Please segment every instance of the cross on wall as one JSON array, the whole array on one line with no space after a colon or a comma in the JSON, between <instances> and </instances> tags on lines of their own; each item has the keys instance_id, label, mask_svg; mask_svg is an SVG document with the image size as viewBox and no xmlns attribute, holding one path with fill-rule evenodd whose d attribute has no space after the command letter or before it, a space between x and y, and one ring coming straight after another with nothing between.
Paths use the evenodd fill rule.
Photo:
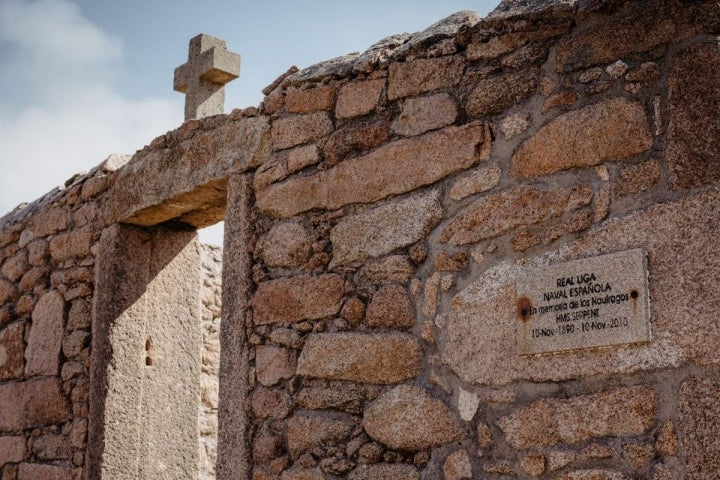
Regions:
<instances>
[{"instance_id":1,"label":"cross on wall","mask_svg":"<svg viewBox=\"0 0 720 480\"><path fill-rule=\"evenodd\" d=\"M224 85L238 77L240 72L240 55L227 50L226 41L204 34L200 34L190 40L189 46L188 61L174 70L174 90L186 94L185 105L185 120L198 119L208 116L224 113Z\"/></svg>"}]
</instances>

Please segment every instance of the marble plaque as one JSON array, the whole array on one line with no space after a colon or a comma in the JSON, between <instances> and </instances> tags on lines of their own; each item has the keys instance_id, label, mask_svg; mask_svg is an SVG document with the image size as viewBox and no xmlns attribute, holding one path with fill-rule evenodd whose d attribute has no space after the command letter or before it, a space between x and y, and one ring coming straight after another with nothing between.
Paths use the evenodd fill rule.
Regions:
<instances>
[{"instance_id":1,"label":"marble plaque","mask_svg":"<svg viewBox=\"0 0 720 480\"><path fill-rule=\"evenodd\" d=\"M519 351L521 355L525 355L646 342L651 340L650 311L646 254L641 248L527 270L517 282L516 312Z\"/></svg>"}]
</instances>

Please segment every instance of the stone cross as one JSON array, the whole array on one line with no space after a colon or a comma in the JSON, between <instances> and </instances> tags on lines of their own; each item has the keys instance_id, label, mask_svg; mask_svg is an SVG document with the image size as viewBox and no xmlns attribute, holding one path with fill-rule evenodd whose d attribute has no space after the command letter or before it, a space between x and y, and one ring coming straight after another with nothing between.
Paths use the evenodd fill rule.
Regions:
<instances>
[{"instance_id":1,"label":"stone cross","mask_svg":"<svg viewBox=\"0 0 720 480\"><path fill-rule=\"evenodd\" d=\"M185 109L185 120L197 119L205 117L224 113L224 85L230 81L238 78L240 71L240 55L227 50L226 41L204 34L200 34L190 40L189 47L188 61L174 70L174 90L186 94Z\"/></svg>"}]
</instances>

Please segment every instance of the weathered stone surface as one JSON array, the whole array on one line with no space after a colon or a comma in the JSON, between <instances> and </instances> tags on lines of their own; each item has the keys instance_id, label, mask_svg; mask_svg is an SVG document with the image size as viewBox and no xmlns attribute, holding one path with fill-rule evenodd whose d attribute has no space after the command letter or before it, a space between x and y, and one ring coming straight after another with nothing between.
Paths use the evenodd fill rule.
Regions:
<instances>
[{"instance_id":1,"label":"weathered stone surface","mask_svg":"<svg viewBox=\"0 0 720 480\"><path fill-rule=\"evenodd\" d=\"M380 334L344 333L323 333L309 336L299 358L297 371L299 375L337 380L347 380L365 383L386 384L396 383L417 376L421 369L422 348L417 340L410 335L386 333Z\"/></svg>"},{"instance_id":2,"label":"weathered stone surface","mask_svg":"<svg viewBox=\"0 0 720 480\"><path fill-rule=\"evenodd\" d=\"M661 167L658 161L654 160L650 160L642 163L625 167L620 172L615 187L615 193L619 196L624 196L633 193L645 191L654 186L661 179Z\"/></svg>"},{"instance_id":3,"label":"weathered stone surface","mask_svg":"<svg viewBox=\"0 0 720 480\"><path fill-rule=\"evenodd\" d=\"M377 79L345 84L339 91L335 114L337 118L348 118L356 116L368 114L374 110L378 104L385 84L385 79Z\"/></svg>"},{"instance_id":4,"label":"weathered stone surface","mask_svg":"<svg viewBox=\"0 0 720 480\"><path fill-rule=\"evenodd\" d=\"M308 114L285 117L275 120L272 126L272 144L274 150L279 150L303 144L314 140L318 140L333 131L333 124L328 114L323 112L317 112Z\"/></svg>"},{"instance_id":5,"label":"weathered stone surface","mask_svg":"<svg viewBox=\"0 0 720 480\"><path fill-rule=\"evenodd\" d=\"M74 257L81 257L89 254L92 240L92 232L88 231L74 231L56 235L50 242L50 252L51 258L55 261L62 261Z\"/></svg>"},{"instance_id":6,"label":"weathered stone surface","mask_svg":"<svg viewBox=\"0 0 720 480\"><path fill-rule=\"evenodd\" d=\"M452 187L449 195L452 200L458 201L468 196L490 190L499 184L502 171L498 163L493 165L481 168L474 171L468 175L457 180Z\"/></svg>"},{"instance_id":7,"label":"weathered stone surface","mask_svg":"<svg viewBox=\"0 0 720 480\"><path fill-rule=\"evenodd\" d=\"M348 480L420 480L420 475L417 469L410 465L380 463L372 465L360 465L353 470L348 477Z\"/></svg>"},{"instance_id":8,"label":"weathered stone surface","mask_svg":"<svg viewBox=\"0 0 720 480\"><path fill-rule=\"evenodd\" d=\"M290 469L283 472L281 476L281 480L325 480L326 477L324 475L318 468L310 468L294 467Z\"/></svg>"},{"instance_id":9,"label":"weathered stone surface","mask_svg":"<svg viewBox=\"0 0 720 480\"><path fill-rule=\"evenodd\" d=\"M720 124L717 120L720 116L720 87L717 81L717 73L720 69L720 53L715 43L696 45L678 53L676 63L671 71L669 82L669 110L668 145L667 156L673 184L677 188L690 188L715 183L720 177L720 145L715 141L707 141L713 138L720 138Z\"/></svg>"},{"instance_id":10,"label":"weathered stone surface","mask_svg":"<svg viewBox=\"0 0 720 480\"><path fill-rule=\"evenodd\" d=\"M312 240L306 229L299 222L284 222L275 225L266 235L260 238L257 245L257 251L268 266L273 267L295 267L303 264L310 257Z\"/></svg>"},{"instance_id":11,"label":"weathered stone surface","mask_svg":"<svg viewBox=\"0 0 720 480\"><path fill-rule=\"evenodd\" d=\"M39 460L59 460L71 458L73 449L69 437L61 434L44 434L34 439L32 446L32 452Z\"/></svg>"},{"instance_id":12,"label":"weathered stone surface","mask_svg":"<svg viewBox=\"0 0 720 480\"><path fill-rule=\"evenodd\" d=\"M32 314L33 321L28 339L28 345L25 353L26 363L26 375L58 375L59 356L63 338L64 310L65 303L61 294L56 290L52 290L40 298Z\"/></svg>"},{"instance_id":13,"label":"weathered stone surface","mask_svg":"<svg viewBox=\"0 0 720 480\"><path fill-rule=\"evenodd\" d=\"M305 409L314 410L339 410L355 414L361 414L366 401L375 397L379 392L376 386L368 387L351 383L337 382L332 385L325 387L304 387L297 393L296 398L298 405Z\"/></svg>"},{"instance_id":14,"label":"weathered stone surface","mask_svg":"<svg viewBox=\"0 0 720 480\"><path fill-rule=\"evenodd\" d=\"M568 25L549 25L549 26L528 31L518 31L494 36L487 41L483 36L476 36L471 43L467 46L466 55L469 61L486 60L494 59L517 50L531 42L535 42L561 35L568 30Z\"/></svg>"},{"instance_id":15,"label":"weathered stone surface","mask_svg":"<svg viewBox=\"0 0 720 480\"><path fill-rule=\"evenodd\" d=\"M472 467L469 456L466 450L460 450L450 455L446 460L443 467L443 472L446 480L457 480L472 479Z\"/></svg>"},{"instance_id":16,"label":"weathered stone surface","mask_svg":"<svg viewBox=\"0 0 720 480\"><path fill-rule=\"evenodd\" d=\"M650 444L638 443L628 443L623 446L623 455L628 462L636 468L640 469L644 468L655 455L654 447Z\"/></svg>"},{"instance_id":17,"label":"weathered stone surface","mask_svg":"<svg viewBox=\"0 0 720 480\"><path fill-rule=\"evenodd\" d=\"M515 281L525 270L508 262L503 262L478 276L472 284L453 298L445 329L445 341L442 351L443 362L468 383L503 385L519 379L535 381L556 381L593 375L617 373L628 374L646 369L667 368L687 362L701 365L715 362L717 345L720 341L720 325L705 322L692 312L702 311L714 316L720 301L720 293L706 286L716 284L716 272L720 267L720 244L705 241L715 235L714 225L720 224L720 193L708 192L679 201L661 204L606 222L600 227L587 232L576 242L565 244L561 251L552 251L541 257L528 257L527 266L552 263L641 247L645 248L653 262L650 296L653 300L653 342L628 347L596 350L582 353L568 352L561 355L526 357L518 356L515 295ZM687 279L678 285L677 278Z\"/></svg>"},{"instance_id":18,"label":"weathered stone surface","mask_svg":"<svg viewBox=\"0 0 720 480\"><path fill-rule=\"evenodd\" d=\"M3 414L0 418L0 432L12 432L29 428L45 426L65 421L70 418L70 414L62 394L59 381L55 378L46 377L39 379L35 379L17 383L9 383L0 385L0 410Z\"/></svg>"},{"instance_id":19,"label":"weathered stone surface","mask_svg":"<svg viewBox=\"0 0 720 480\"><path fill-rule=\"evenodd\" d=\"M348 437L356 426L355 420L347 415L335 413L331 416L327 416L308 414L296 414L287 421L287 438L288 446L291 456L295 459L301 454L317 446L326 445L332 445Z\"/></svg>"},{"instance_id":20,"label":"weathered stone surface","mask_svg":"<svg viewBox=\"0 0 720 480\"><path fill-rule=\"evenodd\" d=\"M525 131L531 126L531 122L527 114L511 114L501 120L498 124L498 129L503 135L505 139L509 139L522 133Z\"/></svg>"},{"instance_id":21,"label":"weathered stone surface","mask_svg":"<svg viewBox=\"0 0 720 480\"><path fill-rule=\"evenodd\" d=\"M313 88L289 90L286 95L284 104L286 112L291 113L307 113L324 110L333 110L335 99L335 89L331 86L322 86Z\"/></svg>"},{"instance_id":22,"label":"weathered stone surface","mask_svg":"<svg viewBox=\"0 0 720 480\"><path fill-rule=\"evenodd\" d=\"M520 465L523 471L527 474L531 476L539 476L545 473L545 466L546 460L544 455L540 454L530 454L522 458Z\"/></svg>"},{"instance_id":23,"label":"weathered stone surface","mask_svg":"<svg viewBox=\"0 0 720 480\"><path fill-rule=\"evenodd\" d=\"M414 243L423 238L442 218L442 207L440 201L440 193L437 189L432 191L403 199L389 202L373 209L356 215L346 216L332 229L330 236L333 247L333 258L330 264L331 269L348 265L353 266L369 258L378 257Z\"/></svg>"},{"instance_id":24,"label":"weathered stone surface","mask_svg":"<svg viewBox=\"0 0 720 480\"><path fill-rule=\"evenodd\" d=\"M74 477L72 468L56 466L39 464L22 463L19 467L18 472L18 480L36 480L40 479L47 480L73 480Z\"/></svg>"},{"instance_id":25,"label":"weathered stone surface","mask_svg":"<svg viewBox=\"0 0 720 480\"><path fill-rule=\"evenodd\" d=\"M304 320L321 318L339 313L344 292L343 288L344 282L341 276L330 274L317 276L302 275L286 279L280 279L264 282L259 285L252 302L254 313L254 322L259 325L282 322L298 322Z\"/></svg>"},{"instance_id":26,"label":"weathered stone surface","mask_svg":"<svg viewBox=\"0 0 720 480\"><path fill-rule=\"evenodd\" d=\"M440 93L426 97L412 98L405 101L400 116L392 123L392 130L399 135L408 136L418 135L453 123L457 117L458 111L456 103L450 95L446 93Z\"/></svg>"},{"instance_id":27,"label":"weathered stone surface","mask_svg":"<svg viewBox=\"0 0 720 480\"><path fill-rule=\"evenodd\" d=\"M17 254L5 261L5 262L0 269L0 273L12 282L17 282L27 270L28 266L27 254L24 250Z\"/></svg>"},{"instance_id":28,"label":"weathered stone surface","mask_svg":"<svg viewBox=\"0 0 720 480\"><path fill-rule=\"evenodd\" d=\"M388 91L388 99L392 101L401 98L415 95L452 86L458 83L463 73L465 66L464 58L454 56L431 59L419 59L408 62L395 62L390 64Z\"/></svg>"},{"instance_id":29,"label":"weathered stone surface","mask_svg":"<svg viewBox=\"0 0 720 480\"><path fill-rule=\"evenodd\" d=\"M572 168L594 166L606 160L627 158L645 151L652 145L652 136L643 106L639 103L622 98L613 98L560 116L545 125L532 137L523 143L513 156L511 162L511 173L514 178L525 178L548 174Z\"/></svg>"},{"instance_id":30,"label":"weathered stone surface","mask_svg":"<svg viewBox=\"0 0 720 480\"><path fill-rule=\"evenodd\" d=\"M26 442L24 436L0 436L0 469L7 463L18 463L25 459L26 451Z\"/></svg>"},{"instance_id":31,"label":"weathered stone surface","mask_svg":"<svg viewBox=\"0 0 720 480\"><path fill-rule=\"evenodd\" d=\"M462 431L458 421L444 404L419 387L408 385L401 385L384 393L366 408L363 420L363 426L371 438L393 449L414 451L443 445L462 438Z\"/></svg>"},{"instance_id":32,"label":"weathered stone surface","mask_svg":"<svg viewBox=\"0 0 720 480\"><path fill-rule=\"evenodd\" d=\"M349 322L353 326L357 326L365 315L366 307L362 300L356 297L353 297L348 299L341 309L341 317Z\"/></svg>"},{"instance_id":33,"label":"weathered stone surface","mask_svg":"<svg viewBox=\"0 0 720 480\"><path fill-rule=\"evenodd\" d=\"M366 321L369 326L374 327L381 327L399 329L406 329L414 326L415 320L409 297L405 288L398 285L387 285L379 289L374 295L367 309L366 316Z\"/></svg>"},{"instance_id":34,"label":"weathered stone surface","mask_svg":"<svg viewBox=\"0 0 720 480\"><path fill-rule=\"evenodd\" d=\"M536 91L539 80L539 74L537 69L531 69L522 71L506 73L487 77L482 79L476 84L467 101L466 108L467 114L473 117L499 114L516 104L529 97Z\"/></svg>"},{"instance_id":35,"label":"weathered stone surface","mask_svg":"<svg viewBox=\"0 0 720 480\"><path fill-rule=\"evenodd\" d=\"M454 172L467 168L479 161L489 157L491 142L489 127L481 123L473 123L460 127L451 127L416 138L399 140L386 145L365 156L345 161L330 169L308 177L292 178L283 182L271 185L257 193L257 204L262 212L280 217L287 217L316 208L334 209L350 203L364 203L377 201L390 195L403 193L435 182ZM366 172L376 172L371 176Z\"/></svg>"},{"instance_id":36,"label":"weathered stone surface","mask_svg":"<svg viewBox=\"0 0 720 480\"><path fill-rule=\"evenodd\" d=\"M682 436L682 443L685 454L686 478L690 480L698 480L713 477L720 469L720 451L717 433L720 420L720 383L715 379L709 379L701 377L691 377L681 385L679 396L679 407Z\"/></svg>"},{"instance_id":37,"label":"weathered stone surface","mask_svg":"<svg viewBox=\"0 0 720 480\"><path fill-rule=\"evenodd\" d=\"M295 350L268 345L256 346L256 367L257 379L262 385L271 386L276 384L283 380L292 378L295 374L296 362Z\"/></svg>"},{"instance_id":38,"label":"weathered stone surface","mask_svg":"<svg viewBox=\"0 0 720 480\"><path fill-rule=\"evenodd\" d=\"M293 149L288 152L287 161L287 169L288 173L294 173L308 166L316 164L320 161L317 145L312 144L299 147Z\"/></svg>"},{"instance_id":39,"label":"weathered stone surface","mask_svg":"<svg viewBox=\"0 0 720 480\"><path fill-rule=\"evenodd\" d=\"M415 272L414 268L407 257L402 255L391 255L375 260L366 262L360 269L358 273L358 279L361 284L407 283Z\"/></svg>"},{"instance_id":40,"label":"weathered stone surface","mask_svg":"<svg viewBox=\"0 0 720 480\"><path fill-rule=\"evenodd\" d=\"M440 242L448 242L454 245L460 245L477 242L483 239L490 238L518 227L536 224L561 215L574 206L574 199L582 195L589 203L589 197L580 194L590 187L578 185L569 189L559 189L546 191L528 186L516 186L501 192L483 197L459 213L448 225L443 231L440 237Z\"/></svg>"},{"instance_id":41,"label":"weathered stone surface","mask_svg":"<svg viewBox=\"0 0 720 480\"><path fill-rule=\"evenodd\" d=\"M18 296L18 292L17 287L13 283L1 278L0 279L0 304L3 305L10 303L16 300Z\"/></svg>"},{"instance_id":42,"label":"weathered stone surface","mask_svg":"<svg viewBox=\"0 0 720 480\"><path fill-rule=\"evenodd\" d=\"M577 470L569 472L561 476L557 477L557 480L628 480L630 479L621 472L601 469L592 469L588 470Z\"/></svg>"},{"instance_id":43,"label":"weathered stone surface","mask_svg":"<svg viewBox=\"0 0 720 480\"><path fill-rule=\"evenodd\" d=\"M328 166L332 166L348 157L355 156L380 145L386 142L390 135L390 129L389 122L383 119L377 120L370 119L357 122L353 122L338 129L329 137L323 148L323 152L325 156Z\"/></svg>"},{"instance_id":44,"label":"weathered stone surface","mask_svg":"<svg viewBox=\"0 0 720 480\"><path fill-rule=\"evenodd\" d=\"M76 330L62 340L62 350L65 357L69 359L73 359L79 356L82 352L89 344L90 336L89 332L80 330Z\"/></svg>"},{"instance_id":45,"label":"weathered stone surface","mask_svg":"<svg viewBox=\"0 0 720 480\"><path fill-rule=\"evenodd\" d=\"M509 444L515 449L530 449L562 444L576 444L595 437L641 435L655 422L657 398L653 389L646 387L618 388L605 393L572 397L566 400L558 399L545 399L534 402L509 415L498 420L497 424L502 429ZM623 408L617 409L618 402L622 402Z\"/></svg>"},{"instance_id":46,"label":"weathered stone surface","mask_svg":"<svg viewBox=\"0 0 720 480\"><path fill-rule=\"evenodd\" d=\"M661 456L673 456L677 455L679 443L677 434L672 420L667 420L661 427L658 433L655 445L655 448Z\"/></svg>"},{"instance_id":47,"label":"weathered stone surface","mask_svg":"<svg viewBox=\"0 0 720 480\"><path fill-rule=\"evenodd\" d=\"M24 343L23 339L24 323L14 323L0 331L0 381L4 381L21 377L23 375L24 359Z\"/></svg>"},{"instance_id":48,"label":"weathered stone surface","mask_svg":"<svg viewBox=\"0 0 720 480\"><path fill-rule=\"evenodd\" d=\"M175 218L179 218L198 227L211 225L224 218L227 199L227 175L260 165L267 155L270 147L270 128L267 117L245 117L229 119L225 117L213 117L196 122L188 122L178 129L160 138L161 143L152 145L138 152L128 164L120 170L114 183L108 193L108 201L104 219L107 224L122 221L142 225L155 225ZM206 216L186 217L194 212L205 212Z\"/></svg>"}]
</instances>

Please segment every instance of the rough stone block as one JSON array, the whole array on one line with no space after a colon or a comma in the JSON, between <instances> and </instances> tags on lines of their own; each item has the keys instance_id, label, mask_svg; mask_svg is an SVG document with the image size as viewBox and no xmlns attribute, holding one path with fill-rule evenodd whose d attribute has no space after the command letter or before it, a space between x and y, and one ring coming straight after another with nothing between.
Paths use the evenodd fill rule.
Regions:
<instances>
[{"instance_id":1,"label":"rough stone block","mask_svg":"<svg viewBox=\"0 0 720 480\"><path fill-rule=\"evenodd\" d=\"M91 231L73 231L54 236L50 242L50 253L52 260L59 262L74 257L83 257L89 254L93 235Z\"/></svg>"},{"instance_id":2,"label":"rough stone block","mask_svg":"<svg viewBox=\"0 0 720 480\"><path fill-rule=\"evenodd\" d=\"M691 188L714 183L720 180L720 142L712 140L720 137L720 88L717 81L717 76L720 69L720 53L715 42L706 44L695 45L677 55L675 64L671 71L669 81L669 119L667 156L673 184L677 188Z\"/></svg>"},{"instance_id":3,"label":"rough stone block","mask_svg":"<svg viewBox=\"0 0 720 480\"><path fill-rule=\"evenodd\" d=\"M601 469L589 469L587 470L574 470L558 477L557 480L629 480L629 478L621 472L617 471Z\"/></svg>"},{"instance_id":4,"label":"rough stone block","mask_svg":"<svg viewBox=\"0 0 720 480\"><path fill-rule=\"evenodd\" d=\"M460 450L450 455L446 460L443 466L443 472L446 480L463 480L472 478L472 467L469 456L466 450Z\"/></svg>"},{"instance_id":5,"label":"rough stone block","mask_svg":"<svg viewBox=\"0 0 720 480\"><path fill-rule=\"evenodd\" d=\"M25 353L26 363L25 371L27 375L57 375L59 366L59 356L63 338L64 314L65 303L61 294L56 290L52 290L40 298L32 314L32 324Z\"/></svg>"},{"instance_id":6,"label":"rough stone block","mask_svg":"<svg viewBox=\"0 0 720 480\"><path fill-rule=\"evenodd\" d=\"M5 262L0 269L0 273L12 282L17 282L27 270L28 266L27 253L22 250L20 252L7 260Z\"/></svg>"},{"instance_id":7,"label":"rough stone block","mask_svg":"<svg viewBox=\"0 0 720 480\"><path fill-rule=\"evenodd\" d=\"M71 468L49 465L22 463L19 467L17 480L73 480L74 476Z\"/></svg>"},{"instance_id":8,"label":"rough stone block","mask_svg":"<svg viewBox=\"0 0 720 480\"><path fill-rule=\"evenodd\" d=\"M480 161L489 157L491 144L490 127L481 123L473 123L462 127L451 127L415 138L396 141L379 148L368 155L345 161L330 169L311 176L293 178L270 186L257 192L257 205L263 213L281 217L289 217L315 208L334 209L350 203L370 203L392 195L407 192L422 186L431 184L457 171L465 169Z\"/></svg>"},{"instance_id":9,"label":"rough stone block","mask_svg":"<svg viewBox=\"0 0 720 480\"><path fill-rule=\"evenodd\" d=\"M68 213L62 208L58 207L54 207L42 211L33 217L30 228L36 239L68 229Z\"/></svg>"},{"instance_id":10,"label":"rough stone block","mask_svg":"<svg viewBox=\"0 0 720 480\"><path fill-rule=\"evenodd\" d=\"M254 313L254 322L259 325L283 322L297 322L310 319L317 319L339 313L344 293L343 289L344 283L342 277L332 274L326 274L315 277L307 275L298 276L287 279L279 279L261 283L258 287L252 302Z\"/></svg>"},{"instance_id":11,"label":"rough stone block","mask_svg":"<svg viewBox=\"0 0 720 480\"><path fill-rule=\"evenodd\" d=\"M536 91L539 80L539 71L535 69L526 70L495 75L483 78L476 84L467 101L466 108L467 114L473 117L493 115L499 114L516 104L531 96Z\"/></svg>"},{"instance_id":12,"label":"rough stone block","mask_svg":"<svg viewBox=\"0 0 720 480\"><path fill-rule=\"evenodd\" d=\"M32 444L32 452L39 460L64 460L72 458L73 449L69 437L61 434L45 434L35 438Z\"/></svg>"},{"instance_id":13,"label":"rough stone block","mask_svg":"<svg viewBox=\"0 0 720 480\"><path fill-rule=\"evenodd\" d=\"M515 449L530 449L563 444L576 444L597 437L642 435L655 422L657 398L653 389L648 387L630 387L616 389L608 392L572 397L568 399L545 399L534 402L499 420L497 424L502 429L509 444Z\"/></svg>"},{"instance_id":14,"label":"rough stone block","mask_svg":"<svg viewBox=\"0 0 720 480\"><path fill-rule=\"evenodd\" d=\"M413 378L421 372L422 347L412 335L386 333L376 334L348 333L324 333L309 336L299 358L297 373L304 376L336 380L346 380L365 383L390 384Z\"/></svg>"},{"instance_id":15,"label":"rough stone block","mask_svg":"<svg viewBox=\"0 0 720 480\"><path fill-rule=\"evenodd\" d=\"M287 92L284 103L286 112L291 113L309 113L317 111L321 111L332 110L335 102L335 89L331 86L323 86L306 89L292 90Z\"/></svg>"},{"instance_id":16,"label":"rough stone block","mask_svg":"<svg viewBox=\"0 0 720 480\"><path fill-rule=\"evenodd\" d=\"M294 467L290 469L283 471L281 475L281 480L324 480L327 478L325 476L319 468L310 468ZM271 477L266 477L270 480Z\"/></svg>"},{"instance_id":17,"label":"rough stone block","mask_svg":"<svg viewBox=\"0 0 720 480\"><path fill-rule=\"evenodd\" d=\"M24 342L23 338L24 328L24 323L17 322L0 331L0 381L5 381L18 378L23 375L24 361Z\"/></svg>"},{"instance_id":18,"label":"rough stone block","mask_svg":"<svg viewBox=\"0 0 720 480\"><path fill-rule=\"evenodd\" d=\"M60 384L57 378L46 377L15 383L0 384L0 410L3 414L0 418L0 432L13 432L29 428L40 427L62 422L70 419L70 413L66 404L60 388Z\"/></svg>"},{"instance_id":19,"label":"rough stone block","mask_svg":"<svg viewBox=\"0 0 720 480\"><path fill-rule=\"evenodd\" d=\"M323 112L318 112L309 114L284 117L275 120L272 126L272 144L274 150L279 150L310 142L321 138L332 132L333 128L333 124L328 114Z\"/></svg>"},{"instance_id":20,"label":"rough stone block","mask_svg":"<svg viewBox=\"0 0 720 480\"><path fill-rule=\"evenodd\" d=\"M337 118L348 118L367 114L373 111L379 103L380 99L385 83L385 79L378 79L346 84L342 86L339 92L335 111Z\"/></svg>"},{"instance_id":21,"label":"rough stone block","mask_svg":"<svg viewBox=\"0 0 720 480\"><path fill-rule=\"evenodd\" d=\"M256 358L255 356L257 378L260 383L265 386L272 386L278 383L282 380L290 379L295 375L296 363L296 358L294 350L285 348L268 345L256 346Z\"/></svg>"},{"instance_id":22,"label":"rough stone block","mask_svg":"<svg viewBox=\"0 0 720 480\"><path fill-rule=\"evenodd\" d=\"M453 200L458 201L471 195L489 190L493 188L499 184L502 172L501 168L497 163L489 166L478 169L472 172L468 175L460 178L452 185L449 196Z\"/></svg>"},{"instance_id":23,"label":"rough stone block","mask_svg":"<svg viewBox=\"0 0 720 480\"><path fill-rule=\"evenodd\" d=\"M686 475L687 480L697 480L711 478L720 470L720 447L717 432L720 425L720 383L715 379L708 379L700 377L692 377L681 384L679 395L679 407L682 436L682 445L684 446Z\"/></svg>"},{"instance_id":24,"label":"rough stone block","mask_svg":"<svg viewBox=\"0 0 720 480\"><path fill-rule=\"evenodd\" d=\"M450 95L446 93L440 93L427 97L411 98L406 100L402 108L402 112L392 125L392 130L399 135L408 136L418 135L453 123L457 117L458 113L458 109L456 103Z\"/></svg>"},{"instance_id":25,"label":"rough stone block","mask_svg":"<svg viewBox=\"0 0 720 480\"><path fill-rule=\"evenodd\" d=\"M24 460L27 452L25 436L0 436L0 469L7 463L18 463Z\"/></svg>"},{"instance_id":26,"label":"rough stone block","mask_svg":"<svg viewBox=\"0 0 720 480\"><path fill-rule=\"evenodd\" d=\"M380 463L371 465L359 465L348 475L348 480L420 480L420 474L417 469L410 465Z\"/></svg>"},{"instance_id":27,"label":"rough stone block","mask_svg":"<svg viewBox=\"0 0 720 480\"><path fill-rule=\"evenodd\" d=\"M17 287L13 283L1 278L0 279L0 305L4 305L12 302L16 300L19 295Z\"/></svg>"},{"instance_id":28,"label":"rough stone block","mask_svg":"<svg viewBox=\"0 0 720 480\"><path fill-rule=\"evenodd\" d=\"M258 241L256 251L264 261L267 266L272 267L295 267L303 264L309 258L311 251L311 239L309 234L303 226L297 222L283 222L272 227L270 231Z\"/></svg>"},{"instance_id":29,"label":"rough stone block","mask_svg":"<svg viewBox=\"0 0 720 480\"><path fill-rule=\"evenodd\" d=\"M646 191L655 185L661 179L661 167L658 161L654 160L650 160L639 164L627 166L620 171L615 187L615 193L619 196L623 196L638 192Z\"/></svg>"},{"instance_id":30,"label":"rough stone block","mask_svg":"<svg viewBox=\"0 0 720 480\"><path fill-rule=\"evenodd\" d=\"M251 400L251 406L253 414L256 418L266 418L281 419L286 417L292 410L292 404L289 395L283 390L262 388L258 388L253 392Z\"/></svg>"},{"instance_id":31,"label":"rough stone block","mask_svg":"<svg viewBox=\"0 0 720 480\"><path fill-rule=\"evenodd\" d=\"M389 256L366 262L359 270L358 275L358 279L361 284L374 284L397 283L404 284L409 282L415 270L407 257L402 255L389 255Z\"/></svg>"},{"instance_id":32,"label":"rough stone block","mask_svg":"<svg viewBox=\"0 0 720 480\"><path fill-rule=\"evenodd\" d=\"M366 408L363 419L363 426L370 437L392 449L414 451L437 447L461 439L463 435L459 422L445 405L421 388L409 385L401 385L383 394Z\"/></svg>"},{"instance_id":33,"label":"rough stone block","mask_svg":"<svg viewBox=\"0 0 720 480\"><path fill-rule=\"evenodd\" d=\"M356 426L355 420L348 415L336 413L332 416L327 416L308 414L296 414L287 421L287 436L288 448L293 459L301 454L317 446L332 444L347 438Z\"/></svg>"},{"instance_id":34,"label":"rough stone block","mask_svg":"<svg viewBox=\"0 0 720 480\"><path fill-rule=\"evenodd\" d=\"M366 317L367 324L372 327L381 327L399 329L404 329L411 328L415 322L415 318L412 309L409 297L405 288L398 285L387 285L379 289L374 295L372 300L367 308Z\"/></svg>"},{"instance_id":35,"label":"rough stone block","mask_svg":"<svg viewBox=\"0 0 720 480\"><path fill-rule=\"evenodd\" d=\"M523 143L513 156L511 162L511 173L514 178L523 178L534 177L572 168L595 166L605 160L627 158L648 150L652 144L652 136L643 105L623 98L613 98L560 116L546 124L532 137Z\"/></svg>"},{"instance_id":36,"label":"rough stone block","mask_svg":"<svg viewBox=\"0 0 720 480\"><path fill-rule=\"evenodd\" d=\"M332 230L330 236L333 247L333 258L330 265L331 269L348 265L353 266L369 258L382 256L402 247L408 246L422 239L442 218L442 209L439 190L434 190L426 193L387 203L368 211L343 218Z\"/></svg>"},{"instance_id":37,"label":"rough stone block","mask_svg":"<svg viewBox=\"0 0 720 480\"><path fill-rule=\"evenodd\" d=\"M440 242L448 242L454 245L461 245L475 242L496 236L520 226L533 225L561 215L574 206L573 199L577 197L579 192L586 190L590 191L588 187L579 185L569 189L560 189L545 191L529 186L517 186L501 192L483 197L459 213L442 232L440 238Z\"/></svg>"},{"instance_id":38,"label":"rough stone block","mask_svg":"<svg viewBox=\"0 0 720 480\"><path fill-rule=\"evenodd\" d=\"M336 130L328 139L323 148L323 152L325 156L328 166L332 166L345 159L367 151L386 142L390 136L390 131L389 122L383 119L378 120L368 119L362 121L350 123Z\"/></svg>"},{"instance_id":39,"label":"rough stone block","mask_svg":"<svg viewBox=\"0 0 720 480\"><path fill-rule=\"evenodd\" d=\"M457 56L429 59L419 59L407 62L395 62L390 64L388 91L388 100L394 100L405 97L418 95L426 92L451 87L459 82L465 68L465 60Z\"/></svg>"}]
</instances>

